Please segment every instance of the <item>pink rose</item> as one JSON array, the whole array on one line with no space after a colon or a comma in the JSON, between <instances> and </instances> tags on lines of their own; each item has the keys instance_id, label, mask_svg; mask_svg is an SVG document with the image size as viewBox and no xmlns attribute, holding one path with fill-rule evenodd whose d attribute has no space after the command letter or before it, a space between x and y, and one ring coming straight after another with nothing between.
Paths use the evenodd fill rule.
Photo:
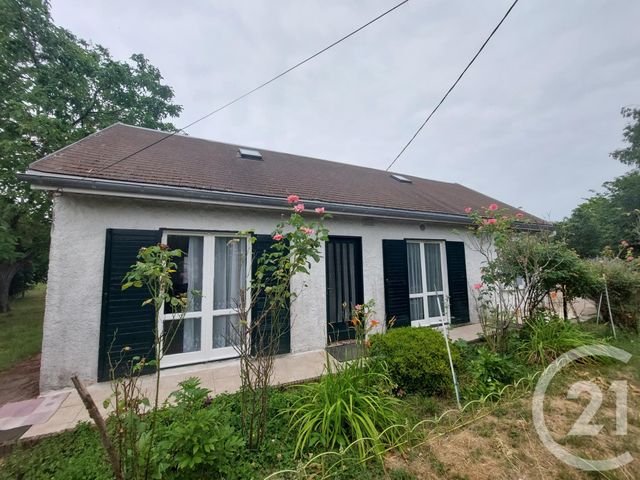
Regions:
<instances>
[{"instance_id":1,"label":"pink rose","mask_svg":"<svg viewBox=\"0 0 640 480\"><path fill-rule=\"evenodd\" d=\"M524 214L520 212L519 211L516 215L516 217L520 219L524 217Z\"/></svg>"},{"instance_id":2,"label":"pink rose","mask_svg":"<svg viewBox=\"0 0 640 480\"><path fill-rule=\"evenodd\" d=\"M356 304L354 307L354 309L358 312L362 309L362 305L360 304Z\"/></svg>"},{"instance_id":3,"label":"pink rose","mask_svg":"<svg viewBox=\"0 0 640 480\"><path fill-rule=\"evenodd\" d=\"M631 256L627 256L626 259L629 262L633 261L634 257L630 255Z\"/></svg>"},{"instance_id":4,"label":"pink rose","mask_svg":"<svg viewBox=\"0 0 640 480\"><path fill-rule=\"evenodd\" d=\"M498 205L494 203L493 203L489 205L488 209L491 211L496 211L498 209Z\"/></svg>"},{"instance_id":5,"label":"pink rose","mask_svg":"<svg viewBox=\"0 0 640 480\"><path fill-rule=\"evenodd\" d=\"M300 199L301 198L297 195L293 194L287 197L287 202L291 204L291 203L295 203L299 201Z\"/></svg>"},{"instance_id":6,"label":"pink rose","mask_svg":"<svg viewBox=\"0 0 640 480\"><path fill-rule=\"evenodd\" d=\"M279 241L283 239L283 235L278 233L279 234L276 234L272 237L274 240Z\"/></svg>"},{"instance_id":7,"label":"pink rose","mask_svg":"<svg viewBox=\"0 0 640 480\"><path fill-rule=\"evenodd\" d=\"M464 210L464 212L468 214L472 212L472 208L470 207L466 207Z\"/></svg>"},{"instance_id":8,"label":"pink rose","mask_svg":"<svg viewBox=\"0 0 640 480\"><path fill-rule=\"evenodd\" d=\"M496 224L497 222L498 221L494 218L490 218L488 219L484 219L483 222L484 225Z\"/></svg>"},{"instance_id":9,"label":"pink rose","mask_svg":"<svg viewBox=\"0 0 640 480\"><path fill-rule=\"evenodd\" d=\"M314 233L314 230L310 228L306 227L301 227L301 231L308 235L310 235Z\"/></svg>"},{"instance_id":10,"label":"pink rose","mask_svg":"<svg viewBox=\"0 0 640 480\"><path fill-rule=\"evenodd\" d=\"M319 214L324 214L325 212L325 208L323 207L318 207L320 208L315 208L315 212Z\"/></svg>"},{"instance_id":11,"label":"pink rose","mask_svg":"<svg viewBox=\"0 0 640 480\"><path fill-rule=\"evenodd\" d=\"M480 290L482 288L483 284L481 283L477 283L473 285L473 288L477 290Z\"/></svg>"},{"instance_id":12,"label":"pink rose","mask_svg":"<svg viewBox=\"0 0 640 480\"><path fill-rule=\"evenodd\" d=\"M620 242L622 246L626 248L627 246L628 248L629 244L626 240L623 240Z\"/></svg>"},{"instance_id":13,"label":"pink rose","mask_svg":"<svg viewBox=\"0 0 640 480\"><path fill-rule=\"evenodd\" d=\"M297 203L293 208L293 209L296 213L300 213L300 212L304 211L305 207L303 203Z\"/></svg>"}]
</instances>

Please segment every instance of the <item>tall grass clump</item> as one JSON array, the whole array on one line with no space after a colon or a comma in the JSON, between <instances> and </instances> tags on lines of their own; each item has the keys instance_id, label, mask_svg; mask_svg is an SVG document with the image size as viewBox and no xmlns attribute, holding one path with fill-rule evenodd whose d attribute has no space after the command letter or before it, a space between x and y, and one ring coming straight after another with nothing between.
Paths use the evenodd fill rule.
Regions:
<instances>
[{"instance_id":1,"label":"tall grass clump","mask_svg":"<svg viewBox=\"0 0 640 480\"><path fill-rule=\"evenodd\" d=\"M341 450L350 446L362 461L370 454L381 455L387 447L398 443L403 432L404 420L399 408L399 400L391 395L394 385L390 379L382 362L372 362L366 359L358 359L346 364L332 365L332 361L327 359L327 372L319 381L298 386L299 396L291 407L291 428L296 436L295 455L299 456L309 450L320 451Z\"/></svg>"},{"instance_id":2,"label":"tall grass clump","mask_svg":"<svg viewBox=\"0 0 640 480\"><path fill-rule=\"evenodd\" d=\"M530 318L526 323L521 333L521 339L518 352L525 362L541 365L547 365L563 354L577 347L599 343L595 336L589 332L582 329L576 324L557 316L546 313L538 313Z\"/></svg>"}]
</instances>

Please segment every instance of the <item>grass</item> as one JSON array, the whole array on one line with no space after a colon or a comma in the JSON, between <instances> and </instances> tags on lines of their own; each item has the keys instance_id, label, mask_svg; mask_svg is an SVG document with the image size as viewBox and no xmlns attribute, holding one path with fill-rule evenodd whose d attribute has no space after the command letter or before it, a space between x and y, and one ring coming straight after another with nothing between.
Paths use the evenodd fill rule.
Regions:
<instances>
[{"instance_id":1,"label":"grass","mask_svg":"<svg viewBox=\"0 0 640 480\"><path fill-rule=\"evenodd\" d=\"M625 350L633 355L627 366L614 362L583 364L559 373L548 392L545 407L546 422L555 440L572 452L586 458L605 458L629 451L635 459L632 463L620 469L604 472L584 472L565 465L550 454L540 441L532 423L530 394L522 398L506 399L487 411L488 415L482 416L463 428L454 430L415 449L410 456L391 454L386 461L387 468L400 469L417 478L426 479L489 479L528 478L589 479L593 478L622 479L640 478L640 418L632 413L640 410L640 336L620 332L617 340L611 340L612 345ZM569 388L575 381L591 381L599 385L604 394L604 402L592 422L605 425L602 433L594 437L568 436L568 431L584 410L589 400L588 394L577 400L568 399L566 395ZM607 391L612 380L626 380L629 385L628 403L630 411L627 436L615 436L615 395ZM580 327L599 338L611 336L606 325L585 324Z\"/></svg>"},{"instance_id":2,"label":"grass","mask_svg":"<svg viewBox=\"0 0 640 480\"><path fill-rule=\"evenodd\" d=\"M0 371L4 371L20 361L27 359L41 351L42 331L46 285L40 284L25 294L24 298L13 299L10 312L0 314L0 352Z\"/></svg>"}]
</instances>

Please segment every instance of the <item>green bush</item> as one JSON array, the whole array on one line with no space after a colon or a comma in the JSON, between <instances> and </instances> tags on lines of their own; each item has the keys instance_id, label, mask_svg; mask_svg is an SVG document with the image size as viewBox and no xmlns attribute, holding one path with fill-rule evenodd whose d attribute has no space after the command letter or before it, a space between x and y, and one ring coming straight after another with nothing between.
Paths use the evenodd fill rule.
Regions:
<instances>
[{"instance_id":1,"label":"green bush","mask_svg":"<svg viewBox=\"0 0 640 480\"><path fill-rule=\"evenodd\" d=\"M590 333L582 329L576 324L545 312L539 312L527 321L522 329L518 353L526 362L541 365L547 365L566 352L577 347L598 343L597 339Z\"/></svg>"},{"instance_id":2,"label":"green bush","mask_svg":"<svg viewBox=\"0 0 640 480\"><path fill-rule=\"evenodd\" d=\"M384 370L382 362L368 362L361 359L347 364L340 364L335 367L331 367L331 361L327 361L327 373L318 381L297 387L299 396L290 410L291 418L291 430L297 436L295 454L299 455L311 449L322 451L328 450L343 449L355 442L353 450L362 460L371 453L382 454L386 446L393 445L399 440L402 429L403 419L399 409L399 400L391 395L393 384Z\"/></svg>"},{"instance_id":3,"label":"green bush","mask_svg":"<svg viewBox=\"0 0 640 480\"><path fill-rule=\"evenodd\" d=\"M46 438L31 447L18 447L7 457L0 461L0 479L22 479L39 480L62 479L82 479L111 480L113 476L97 432L90 423L81 423L75 430L61 433L52 437Z\"/></svg>"},{"instance_id":4,"label":"green bush","mask_svg":"<svg viewBox=\"0 0 640 480\"><path fill-rule=\"evenodd\" d=\"M466 394L471 397L478 397L487 395L491 393L498 392L506 385L513 383L526 374L525 369L509 356L493 352L484 347L480 347L475 350L475 355L471 357L467 363L466 362L462 369L468 373L469 382L461 382Z\"/></svg>"},{"instance_id":5,"label":"green bush","mask_svg":"<svg viewBox=\"0 0 640 480\"><path fill-rule=\"evenodd\" d=\"M406 327L393 329L384 334L372 335L371 340L371 354L384 360L388 365L390 377L397 385L406 392L418 392L433 395L441 395L451 392L453 387L449 362L444 336L439 331L429 328L416 328ZM451 351L455 367L459 364L460 357L457 345L451 344Z\"/></svg>"},{"instance_id":6,"label":"green bush","mask_svg":"<svg viewBox=\"0 0 640 480\"><path fill-rule=\"evenodd\" d=\"M244 441L240 434L231 425L227 413L219 404L210 400L208 390L199 386L200 380L196 378L189 378L179 384L181 388L170 396L176 401L175 405L159 411L160 419L157 435L157 443L152 454L156 478L179 478L228 477L233 471L236 462L244 445Z\"/></svg>"},{"instance_id":7,"label":"green bush","mask_svg":"<svg viewBox=\"0 0 640 480\"><path fill-rule=\"evenodd\" d=\"M295 437L290 431L287 411L299 396L290 389L274 389L269 397L268 423L266 440L258 450L248 450L241 439L240 397L238 393L219 395L209 399L209 391L190 379L183 383L180 390L173 395L174 405L166 405L158 411L157 439L160 446L154 450L152 458L153 474L150 478L176 479L191 478L225 478L229 480L237 480L249 478L263 478L273 471L285 468L295 468L296 463L294 459ZM80 424L74 431L64 432L42 440L32 447L18 447L9 455L0 461L0 480L27 479L43 480L47 479L93 479L104 480L113 478L107 458L97 432L90 423ZM204 454L198 453L212 447L214 451ZM108 425L113 429L113 423L108 420Z\"/></svg>"},{"instance_id":8,"label":"green bush","mask_svg":"<svg viewBox=\"0 0 640 480\"><path fill-rule=\"evenodd\" d=\"M604 292L604 284L603 275L606 279L606 283L609 295L614 323L625 329L640 332L640 260L627 261L619 258L604 258L590 261L591 268L594 276L597 280L590 293L591 298L597 303ZM601 315L608 320L608 310L605 297L603 298Z\"/></svg>"},{"instance_id":9,"label":"green bush","mask_svg":"<svg viewBox=\"0 0 640 480\"><path fill-rule=\"evenodd\" d=\"M188 416L178 418L158 432L157 453L156 457L158 478L201 478L205 476L214 478L227 477L233 470L235 461L244 445L244 440L229 424L227 418L217 406L214 404L192 412Z\"/></svg>"}]
</instances>

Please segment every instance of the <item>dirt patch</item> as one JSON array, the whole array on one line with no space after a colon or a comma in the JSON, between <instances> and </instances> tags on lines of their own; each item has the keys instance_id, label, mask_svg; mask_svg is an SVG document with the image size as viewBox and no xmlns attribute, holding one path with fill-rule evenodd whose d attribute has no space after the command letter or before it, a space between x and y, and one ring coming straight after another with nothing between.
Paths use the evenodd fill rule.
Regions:
<instances>
[{"instance_id":1,"label":"dirt patch","mask_svg":"<svg viewBox=\"0 0 640 480\"><path fill-rule=\"evenodd\" d=\"M20 362L1 372L0 373L0 406L10 402L14 402L37 397L39 393L39 385L40 353L28 359Z\"/></svg>"}]
</instances>

